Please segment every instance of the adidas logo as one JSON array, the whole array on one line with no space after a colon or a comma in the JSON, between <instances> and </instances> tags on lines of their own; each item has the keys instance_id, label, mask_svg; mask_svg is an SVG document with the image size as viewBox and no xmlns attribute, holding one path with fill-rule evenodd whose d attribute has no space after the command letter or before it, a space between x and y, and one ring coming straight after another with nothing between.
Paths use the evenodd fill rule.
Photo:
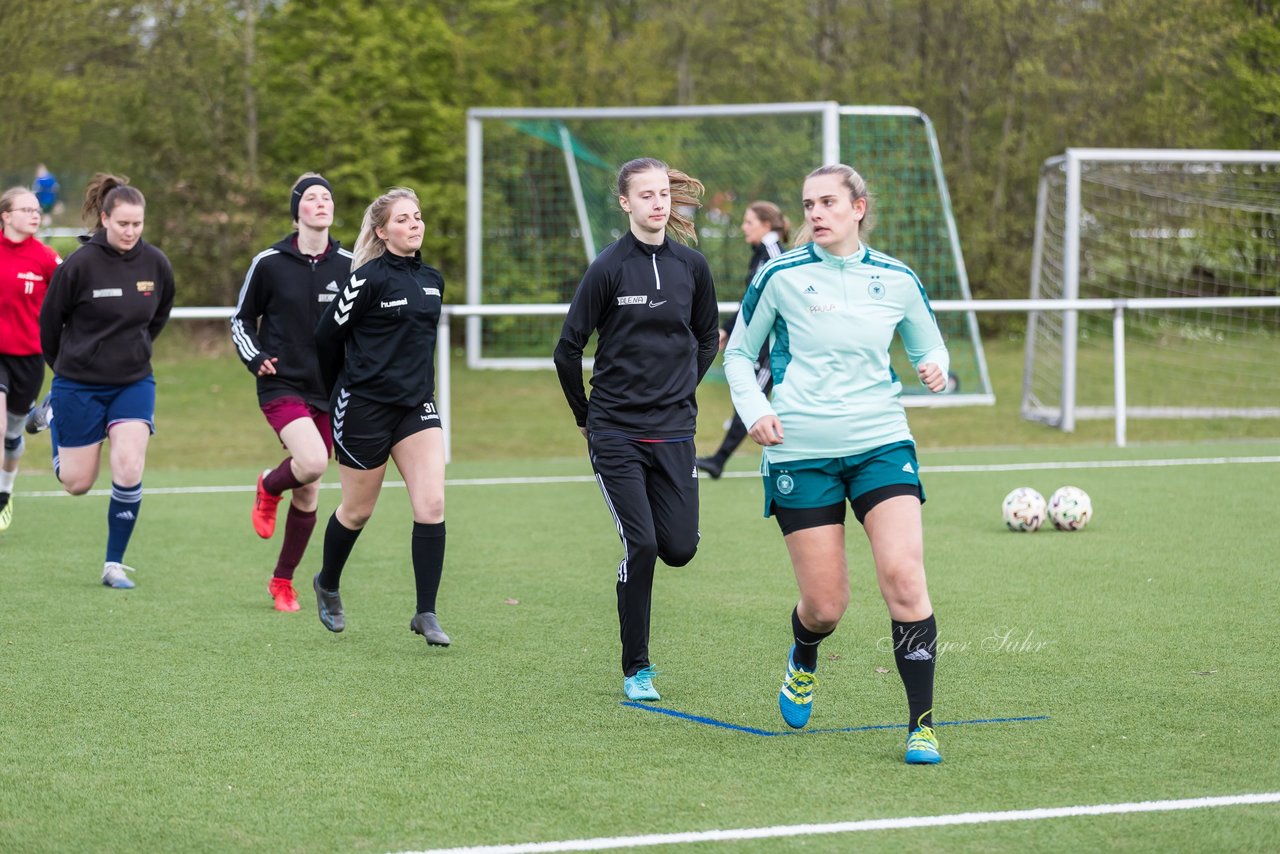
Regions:
<instances>
[{"instance_id":1,"label":"adidas logo","mask_svg":"<svg viewBox=\"0 0 1280 854\"><path fill-rule=\"evenodd\" d=\"M126 510L119 513L115 514L115 518L128 521L136 521L136 517L132 511Z\"/></svg>"},{"instance_id":2,"label":"adidas logo","mask_svg":"<svg viewBox=\"0 0 1280 854\"><path fill-rule=\"evenodd\" d=\"M915 470L913 468L910 462L908 462L902 467L902 471L907 472L905 473L915 474Z\"/></svg>"},{"instance_id":3,"label":"adidas logo","mask_svg":"<svg viewBox=\"0 0 1280 854\"><path fill-rule=\"evenodd\" d=\"M804 294L817 294L817 290L811 285L805 289Z\"/></svg>"},{"instance_id":4,"label":"adidas logo","mask_svg":"<svg viewBox=\"0 0 1280 854\"><path fill-rule=\"evenodd\" d=\"M333 292L337 292L339 289L336 281L330 280L332 281L325 286L325 290Z\"/></svg>"},{"instance_id":5,"label":"adidas logo","mask_svg":"<svg viewBox=\"0 0 1280 854\"><path fill-rule=\"evenodd\" d=\"M928 661L933 659L932 655L925 647L920 647L904 656L905 660L918 661Z\"/></svg>"}]
</instances>

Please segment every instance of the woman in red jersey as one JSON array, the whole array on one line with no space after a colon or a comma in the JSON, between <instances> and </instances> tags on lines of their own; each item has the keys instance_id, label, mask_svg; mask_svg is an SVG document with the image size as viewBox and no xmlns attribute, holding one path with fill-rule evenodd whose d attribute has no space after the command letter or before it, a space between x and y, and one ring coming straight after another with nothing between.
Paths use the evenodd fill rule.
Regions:
<instances>
[{"instance_id":1,"label":"woman in red jersey","mask_svg":"<svg viewBox=\"0 0 1280 854\"><path fill-rule=\"evenodd\" d=\"M10 528L13 511L12 493L20 458L24 449L23 422L43 383L44 363L41 353L38 318L41 305L54 271L61 260L55 251L34 236L41 225L41 207L35 195L24 187L14 187L0 195L0 389L0 410L5 414L3 462L0 466L0 533Z\"/></svg>"}]
</instances>

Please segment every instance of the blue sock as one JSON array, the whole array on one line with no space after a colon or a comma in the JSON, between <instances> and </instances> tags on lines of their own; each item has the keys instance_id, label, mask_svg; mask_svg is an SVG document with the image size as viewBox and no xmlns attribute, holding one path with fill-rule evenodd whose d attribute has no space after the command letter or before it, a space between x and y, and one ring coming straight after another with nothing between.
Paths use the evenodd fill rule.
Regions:
<instances>
[{"instance_id":1,"label":"blue sock","mask_svg":"<svg viewBox=\"0 0 1280 854\"><path fill-rule=\"evenodd\" d=\"M142 483L129 487L123 487L113 482L111 498L108 509L108 537L106 555L106 562L123 562L123 557L136 523L139 514L142 495Z\"/></svg>"}]
</instances>

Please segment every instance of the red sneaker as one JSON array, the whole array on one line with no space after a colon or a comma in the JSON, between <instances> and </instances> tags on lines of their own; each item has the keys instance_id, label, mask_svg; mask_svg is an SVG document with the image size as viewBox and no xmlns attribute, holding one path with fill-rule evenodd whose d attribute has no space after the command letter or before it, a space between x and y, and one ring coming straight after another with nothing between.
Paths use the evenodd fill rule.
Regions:
<instances>
[{"instance_id":1,"label":"red sneaker","mask_svg":"<svg viewBox=\"0 0 1280 854\"><path fill-rule=\"evenodd\" d=\"M261 538L268 539L272 537L275 529L277 516L277 508L284 495L271 495L265 489L263 481L265 476L271 472L268 468L259 477L257 483L257 494L252 516L254 530Z\"/></svg>"},{"instance_id":2,"label":"red sneaker","mask_svg":"<svg viewBox=\"0 0 1280 854\"><path fill-rule=\"evenodd\" d=\"M273 577L269 584L269 594L274 598L274 606L277 611L292 612L300 610L300 606L297 599L296 593L289 579Z\"/></svg>"}]
</instances>

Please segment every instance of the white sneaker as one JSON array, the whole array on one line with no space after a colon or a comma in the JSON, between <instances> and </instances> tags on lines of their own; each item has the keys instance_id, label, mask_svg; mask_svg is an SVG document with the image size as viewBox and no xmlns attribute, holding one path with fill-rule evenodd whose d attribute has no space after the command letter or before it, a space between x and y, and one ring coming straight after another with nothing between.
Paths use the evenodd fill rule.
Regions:
<instances>
[{"instance_id":1,"label":"white sneaker","mask_svg":"<svg viewBox=\"0 0 1280 854\"><path fill-rule=\"evenodd\" d=\"M133 568L118 562L105 562L102 577L102 585L117 589L131 589L135 587L135 583L125 574L135 572Z\"/></svg>"}]
</instances>

